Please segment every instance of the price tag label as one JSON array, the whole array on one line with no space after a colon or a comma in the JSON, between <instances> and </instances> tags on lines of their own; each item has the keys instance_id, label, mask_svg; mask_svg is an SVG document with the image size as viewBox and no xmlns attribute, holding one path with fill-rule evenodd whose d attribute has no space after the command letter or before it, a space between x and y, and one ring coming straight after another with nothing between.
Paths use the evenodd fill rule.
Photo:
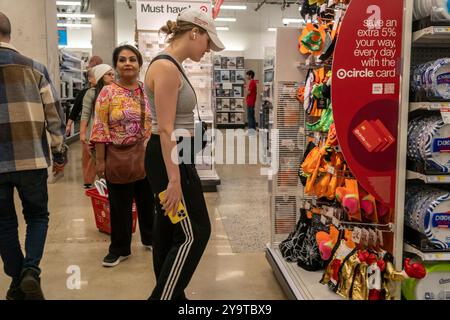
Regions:
<instances>
[{"instance_id":1,"label":"price tag label","mask_svg":"<svg viewBox=\"0 0 450 320\"><path fill-rule=\"evenodd\" d=\"M377 243L377 234L374 230L370 229L369 232L369 245L371 246L375 246Z\"/></svg>"},{"instance_id":2,"label":"price tag label","mask_svg":"<svg viewBox=\"0 0 450 320\"><path fill-rule=\"evenodd\" d=\"M232 90L232 83L228 82L224 82L223 85L223 89L226 90Z\"/></svg>"},{"instance_id":3,"label":"price tag label","mask_svg":"<svg viewBox=\"0 0 450 320\"><path fill-rule=\"evenodd\" d=\"M322 208L322 214L330 218L332 217L332 213L330 216L330 209L332 209L326 206L325 206L323 207Z\"/></svg>"},{"instance_id":4,"label":"price tag label","mask_svg":"<svg viewBox=\"0 0 450 320\"><path fill-rule=\"evenodd\" d=\"M336 217L332 217L332 221L333 225L334 225L338 228L340 226L340 222Z\"/></svg>"},{"instance_id":5,"label":"price tag label","mask_svg":"<svg viewBox=\"0 0 450 320\"><path fill-rule=\"evenodd\" d=\"M304 207L305 207L306 210L310 210L311 208L311 204L308 202L306 202Z\"/></svg>"},{"instance_id":6,"label":"price tag label","mask_svg":"<svg viewBox=\"0 0 450 320\"><path fill-rule=\"evenodd\" d=\"M327 165L327 172L333 175L335 174L335 169L334 167L329 165L328 167Z\"/></svg>"},{"instance_id":7,"label":"price tag label","mask_svg":"<svg viewBox=\"0 0 450 320\"><path fill-rule=\"evenodd\" d=\"M368 246L369 244L369 231L365 229L361 229L361 242L364 246Z\"/></svg>"},{"instance_id":8,"label":"price tag label","mask_svg":"<svg viewBox=\"0 0 450 320\"><path fill-rule=\"evenodd\" d=\"M446 107L441 107L440 110L442 118L445 124L450 124L450 108Z\"/></svg>"},{"instance_id":9,"label":"price tag label","mask_svg":"<svg viewBox=\"0 0 450 320\"><path fill-rule=\"evenodd\" d=\"M352 234L352 238L353 242L356 242L354 243L359 244L361 241L361 229L357 227L353 229Z\"/></svg>"},{"instance_id":10,"label":"price tag label","mask_svg":"<svg viewBox=\"0 0 450 320\"><path fill-rule=\"evenodd\" d=\"M305 128L303 127L299 127L299 133L303 135L305 135Z\"/></svg>"},{"instance_id":11,"label":"price tag label","mask_svg":"<svg viewBox=\"0 0 450 320\"><path fill-rule=\"evenodd\" d=\"M384 245L383 236L383 232L381 230L377 230L378 240L380 244L380 246L383 246Z\"/></svg>"}]
</instances>

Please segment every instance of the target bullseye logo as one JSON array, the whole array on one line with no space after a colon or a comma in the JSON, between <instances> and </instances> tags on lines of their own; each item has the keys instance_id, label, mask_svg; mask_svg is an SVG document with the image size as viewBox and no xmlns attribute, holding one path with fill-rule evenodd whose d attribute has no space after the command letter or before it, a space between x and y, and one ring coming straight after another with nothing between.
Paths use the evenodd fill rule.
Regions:
<instances>
[{"instance_id":1,"label":"target bullseye logo","mask_svg":"<svg viewBox=\"0 0 450 320\"><path fill-rule=\"evenodd\" d=\"M206 6L202 6L201 5L200 10L206 13L208 12L208 7Z\"/></svg>"}]
</instances>

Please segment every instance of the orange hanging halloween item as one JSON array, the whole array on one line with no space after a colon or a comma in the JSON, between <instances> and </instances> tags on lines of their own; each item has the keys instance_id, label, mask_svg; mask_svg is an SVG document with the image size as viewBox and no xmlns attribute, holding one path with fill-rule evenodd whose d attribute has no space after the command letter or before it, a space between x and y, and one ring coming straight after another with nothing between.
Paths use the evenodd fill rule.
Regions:
<instances>
[{"instance_id":1,"label":"orange hanging halloween item","mask_svg":"<svg viewBox=\"0 0 450 320\"><path fill-rule=\"evenodd\" d=\"M362 221L360 209L358 187L358 182L354 179L345 179L345 187L341 187L337 188L336 193L336 197L338 201L340 201L345 210L349 216L350 221L356 221L360 222Z\"/></svg>"}]
</instances>

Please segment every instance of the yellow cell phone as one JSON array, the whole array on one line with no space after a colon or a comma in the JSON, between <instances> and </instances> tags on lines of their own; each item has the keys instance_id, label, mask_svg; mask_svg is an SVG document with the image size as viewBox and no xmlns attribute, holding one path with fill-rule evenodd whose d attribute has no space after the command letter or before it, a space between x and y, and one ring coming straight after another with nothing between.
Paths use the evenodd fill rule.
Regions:
<instances>
[{"instance_id":1,"label":"yellow cell phone","mask_svg":"<svg viewBox=\"0 0 450 320\"><path fill-rule=\"evenodd\" d=\"M188 217L188 214L186 209L181 200L178 205L178 207L177 214L173 215L172 216L172 211L168 212L167 215L173 224L176 224L185 219ZM165 199L165 195L167 190L163 190L159 195L160 200L162 201Z\"/></svg>"}]
</instances>

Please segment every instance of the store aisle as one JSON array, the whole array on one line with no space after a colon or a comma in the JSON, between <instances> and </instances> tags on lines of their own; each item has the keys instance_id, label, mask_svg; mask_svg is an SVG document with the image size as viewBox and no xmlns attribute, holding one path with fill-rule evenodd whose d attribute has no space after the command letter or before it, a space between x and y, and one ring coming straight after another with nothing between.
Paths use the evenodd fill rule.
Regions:
<instances>
[{"instance_id":1,"label":"store aisle","mask_svg":"<svg viewBox=\"0 0 450 320\"><path fill-rule=\"evenodd\" d=\"M66 167L65 176L56 183L49 185L50 226L46 249L42 265L42 286L47 299L147 299L155 282L153 273L151 252L141 246L138 231L133 238L132 256L115 268L108 269L102 267L101 263L109 244L109 237L96 229L90 201L84 194L82 187L81 162L81 150L79 142L70 146L70 164ZM188 299L253 299L260 300L285 298L262 251L245 251L238 253L232 247L222 221L226 207L232 206L232 211L248 213L250 208L261 206L261 201L268 201L265 193L267 186L263 177L254 177L254 169L246 170L242 168L235 170L228 167L221 167L218 174L224 175L219 193L207 193L206 197L212 224L212 235L204 256L187 292ZM0 260L0 299L4 298L10 280L4 275L2 262ZM21 241L24 237L24 224L19 200L16 196L16 206L19 214ZM245 181L262 182L261 186L248 188ZM81 275L81 289L76 289L78 275ZM239 198L236 194L237 187L245 190ZM249 215L249 224L255 224L252 220L253 216Z\"/></svg>"}]
</instances>

